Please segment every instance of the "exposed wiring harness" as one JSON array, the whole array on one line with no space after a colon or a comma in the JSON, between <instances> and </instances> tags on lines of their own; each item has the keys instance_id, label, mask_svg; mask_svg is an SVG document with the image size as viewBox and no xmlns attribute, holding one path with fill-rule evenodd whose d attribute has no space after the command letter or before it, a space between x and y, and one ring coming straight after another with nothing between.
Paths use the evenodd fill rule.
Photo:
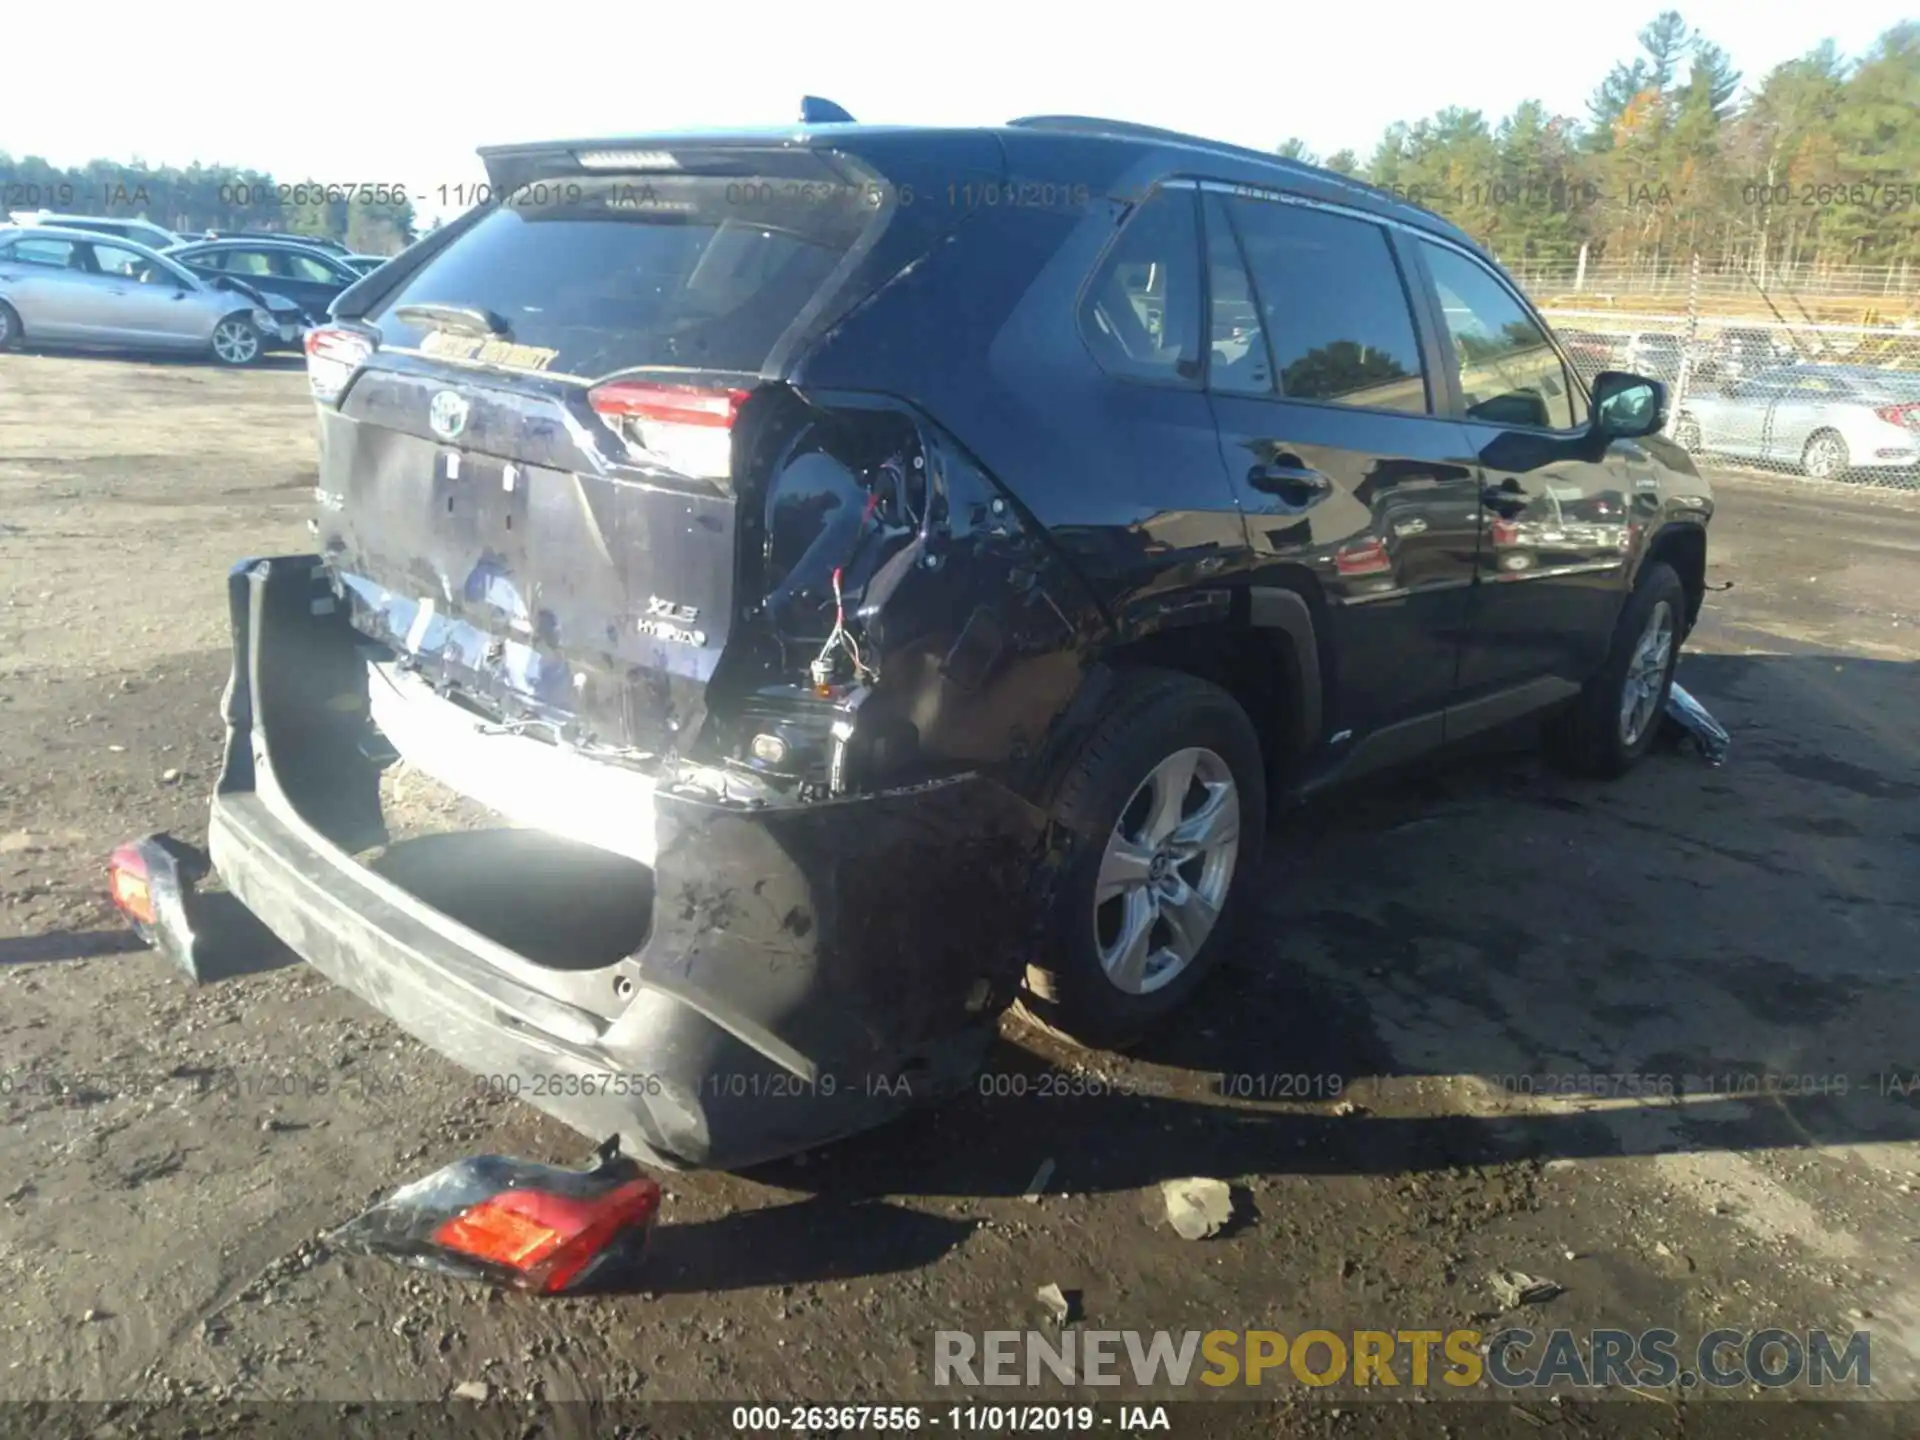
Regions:
<instances>
[{"instance_id":1,"label":"exposed wiring harness","mask_svg":"<svg viewBox=\"0 0 1920 1440\"><path fill-rule=\"evenodd\" d=\"M838 651L845 650L852 664L855 676L861 683L872 684L878 674L867 664L856 639L846 626L843 585L846 561L834 568L831 575L835 614L834 626L809 668L810 677L817 688L824 689L831 684L835 671L835 656ZM862 518L859 535L851 549L855 555L881 499L877 488L870 492Z\"/></svg>"}]
</instances>

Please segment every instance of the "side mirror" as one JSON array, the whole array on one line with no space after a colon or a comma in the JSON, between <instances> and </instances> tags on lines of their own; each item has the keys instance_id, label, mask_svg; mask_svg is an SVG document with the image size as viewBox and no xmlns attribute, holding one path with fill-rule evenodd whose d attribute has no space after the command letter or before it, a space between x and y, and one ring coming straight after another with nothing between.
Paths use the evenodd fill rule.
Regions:
<instances>
[{"instance_id":1,"label":"side mirror","mask_svg":"<svg viewBox=\"0 0 1920 1440\"><path fill-rule=\"evenodd\" d=\"M1642 437L1664 429L1668 416L1669 388L1661 381L1621 371L1603 371L1595 377L1592 389L1595 423L1598 432L1609 439Z\"/></svg>"}]
</instances>

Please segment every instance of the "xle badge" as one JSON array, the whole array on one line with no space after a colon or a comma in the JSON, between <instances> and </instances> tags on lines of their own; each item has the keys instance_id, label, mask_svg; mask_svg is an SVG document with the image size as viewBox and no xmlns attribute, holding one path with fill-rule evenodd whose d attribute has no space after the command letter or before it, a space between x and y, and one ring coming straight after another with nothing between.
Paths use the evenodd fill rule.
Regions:
<instances>
[{"instance_id":1,"label":"xle badge","mask_svg":"<svg viewBox=\"0 0 1920 1440\"><path fill-rule=\"evenodd\" d=\"M642 633L664 642L704 648L707 642L705 631L691 627L700 614L697 607L677 603L655 596L649 598L646 616L640 619L638 627Z\"/></svg>"}]
</instances>

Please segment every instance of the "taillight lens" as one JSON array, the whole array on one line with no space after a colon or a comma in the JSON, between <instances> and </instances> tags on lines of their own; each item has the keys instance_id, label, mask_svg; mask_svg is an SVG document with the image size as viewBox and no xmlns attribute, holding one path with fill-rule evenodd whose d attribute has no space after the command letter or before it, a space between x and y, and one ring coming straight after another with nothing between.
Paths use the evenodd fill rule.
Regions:
<instances>
[{"instance_id":1,"label":"taillight lens","mask_svg":"<svg viewBox=\"0 0 1920 1440\"><path fill-rule=\"evenodd\" d=\"M141 924L154 925L157 921L146 864L136 845L128 844L115 849L109 863L110 896L114 906L131 919Z\"/></svg>"},{"instance_id":2,"label":"taillight lens","mask_svg":"<svg viewBox=\"0 0 1920 1440\"><path fill-rule=\"evenodd\" d=\"M1875 408L1873 413L1880 419L1888 423L1913 428L1920 428L1920 402L1911 402Z\"/></svg>"},{"instance_id":3,"label":"taillight lens","mask_svg":"<svg viewBox=\"0 0 1920 1440\"><path fill-rule=\"evenodd\" d=\"M361 332L337 328L323 328L310 331L304 339L310 390L314 398L324 404L333 404L344 391L353 376L374 350L374 343Z\"/></svg>"},{"instance_id":4,"label":"taillight lens","mask_svg":"<svg viewBox=\"0 0 1920 1440\"><path fill-rule=\"evenodd\" d=\"M593 388L588 395L590 405L634 450L680 474L703 479L725 479L731 472L731 431L740 409L750 393L746 390L690 386L618 379Z\"/></svg>"},{"instance_id":5,"label":"taillight lens","mask_svg":"<svg viewBox=\"0 0 1920 1440\"><path fill-rule=\"evenodd\" d=\"M657 1214L661 1193L656 1181L640 1177L596 1198L571 1197L530 1188L507 1190L470 1207L437 1227L432 1241L448 1250L518 1272L525 1284L548 1293L562 1292L626 1229L649 1226Z\"/></svg>"}]
</instances>

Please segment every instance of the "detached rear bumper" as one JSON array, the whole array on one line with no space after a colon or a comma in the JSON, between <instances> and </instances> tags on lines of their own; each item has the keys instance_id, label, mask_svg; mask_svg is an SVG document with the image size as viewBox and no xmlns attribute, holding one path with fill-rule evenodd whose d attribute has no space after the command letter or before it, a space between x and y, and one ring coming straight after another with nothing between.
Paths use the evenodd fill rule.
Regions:
<instances>
[{"instance_id":1,"label":"detached rear bumper","mask_svg":"<svg viewBox=\"0 0 1920 1440\"><path fill-rule=\"evenodd\" d=\"M651 919L644 944L614 965L557 969L508 948L351 857L381 836L377 763L368 759L367 668L357 636L334 610L315 556L247 562L230 576L236 664L224 702L228 752L212 807L210 854L228 889L295 952L495 1089L517 1094L595 1138L619 1132L631 1150L664 1165L745 1166L867 1127L971 1080L1021 972L1032 932L1032 880L1044 841L1044 815L1002 787L977 775L836 802L750 809L663 788L655 792Z\"/></svg>"}]
</instances>

